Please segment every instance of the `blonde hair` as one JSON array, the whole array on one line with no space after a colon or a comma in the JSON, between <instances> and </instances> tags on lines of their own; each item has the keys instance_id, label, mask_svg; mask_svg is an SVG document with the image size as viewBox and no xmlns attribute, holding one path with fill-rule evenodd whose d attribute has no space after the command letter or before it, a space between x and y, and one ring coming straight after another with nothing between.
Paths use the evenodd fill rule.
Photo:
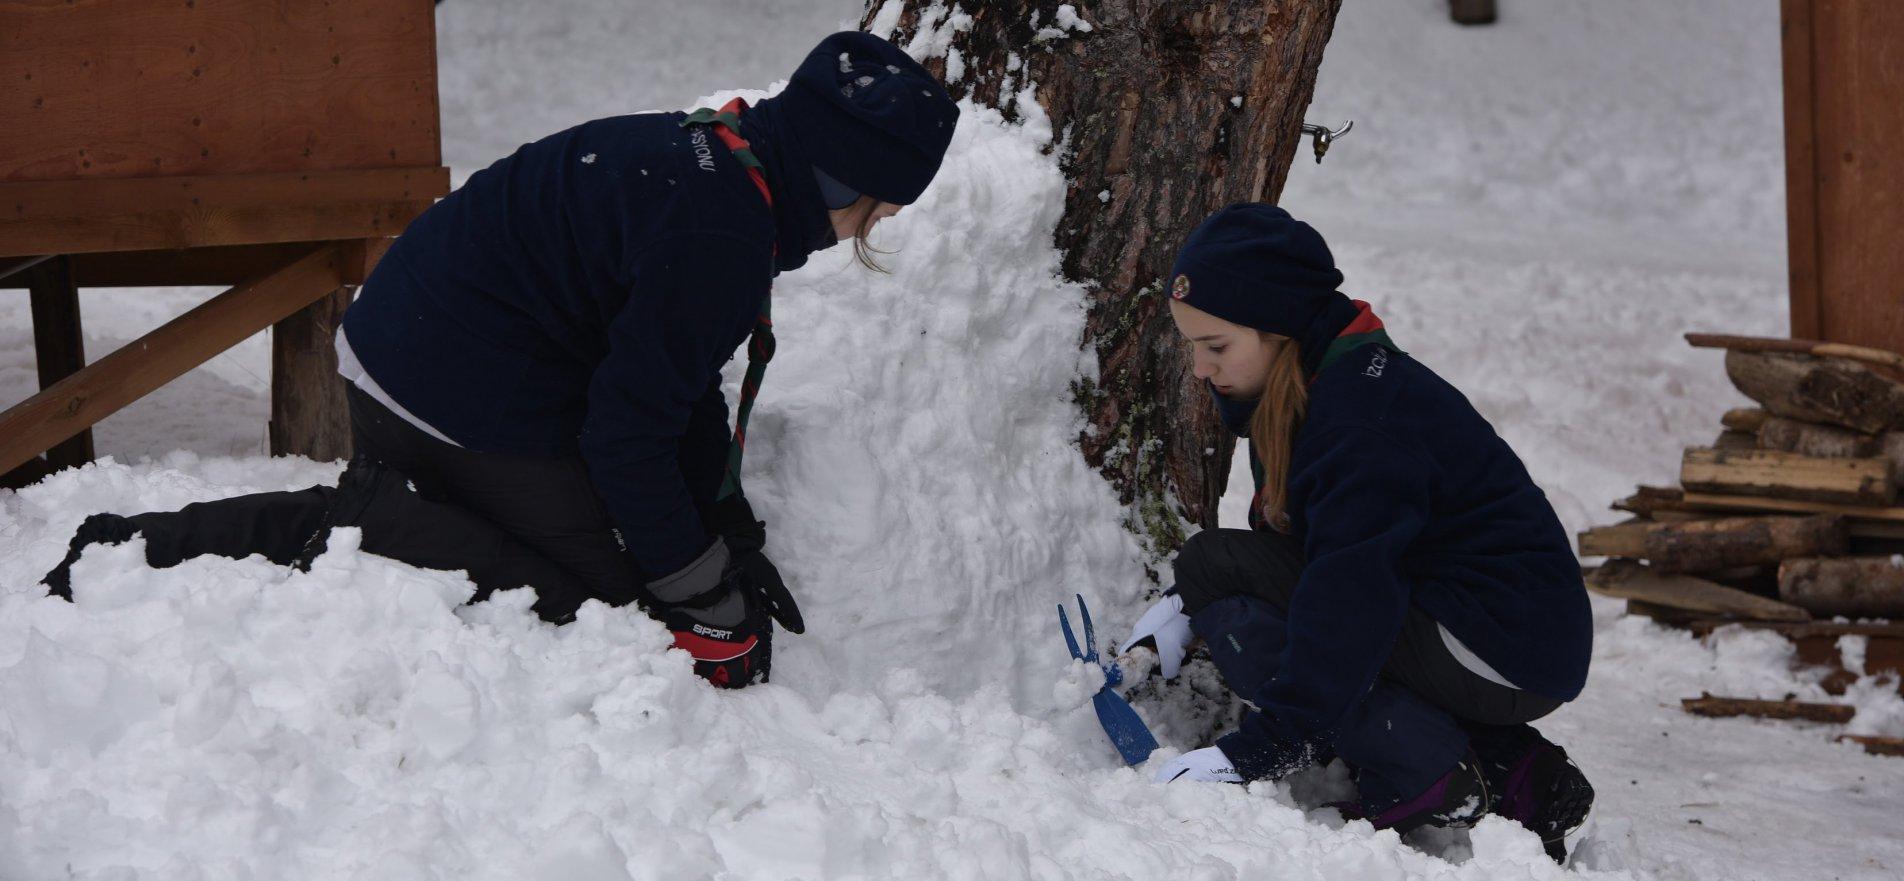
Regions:
<instances>
[{"instance_id":1,"label":"blonde hair","mask_svg":"<svg viewBox=\"0 0 1904 881\"><path fill-rule=\"evenodd\" d=\"M1263 483L1258 500L1263 520L1279 532L1289 532L1290 520L1287 510L1288 476L1294 438L1306 411L1307 392L1298 345L1292 340L1285 340L1271 364L1265 386L1249 424L1252 449L1262 469Z\"/></svg>"},{"instance_id":2,"label":"blonde hair","mask_svg":"<svg viewBox=\"0 0 1904 881\"><path fill-rule=\"evenodd\" d=\"M894 253L873 247L868 241L868 237L876 221L875 214L880 202L872 196L862 195L847 210L853 212L856 218L852 246L854 259L868 269L876 272L890 274L890 271L880 264L874 255Z\"/></svg>"}]
</instances>

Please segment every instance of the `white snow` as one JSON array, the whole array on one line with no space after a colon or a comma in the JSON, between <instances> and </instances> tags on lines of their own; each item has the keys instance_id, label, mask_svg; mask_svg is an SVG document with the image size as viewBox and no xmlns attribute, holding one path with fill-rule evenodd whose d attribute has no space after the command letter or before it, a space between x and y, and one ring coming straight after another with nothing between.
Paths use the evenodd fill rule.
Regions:
<instances>
[{"instance_id":1,"label":"white snow","mask_svg":"<svg viewBox=\"0 0 1904 881\"><path fill-rule=\"evenodd\" d=\"M596 606L564 629L538 624L517 595L466 608L467 582L359 553L346 533L308 574L253 560L200 559L163 572L141 566L137 544L94 550L75 569L78 605L43 599L32 585L88 512L172 509L191 501L335 480L338 465L262 457L269 345L257 337L99 426L100 463L0 497L0 878L181 879L1116 878L1555 878L1563 875L1518 826L1489 818L1470 834L1400 840L1311 806L1345 787L1339 766L1276 785L1157 787L1117 763L1088 706L1102 673L1068 661L1052 607L1082 592L1109 643L1144 607L1141 556L1109 489L1078 460L1068 382L1091 367L1078 348L1082 292L1057 280L1050 238L1065 187L1044 147L1053 134L1026 90L1018 127L969 106L939 181L877 236L893 275L872 275L829 252L776 286L780 349L754 420L747 484L812 629L776 645L775 683L733 694L704 688L652 621ZM1680 445L1705 441L1734 394L1713 354L1684 346L1683 330L1785 331L1777 3L1516 0L1494 28L1453 28L1441 3L1344 5L1307 118L1358 122L1320 167L1298 154L1284 202L1328 235L1354 294L1374 301L1400 344L1457 383L1515 446L1572 530L1612 518L1604 506L1639 481L1669 482ZM1826 726L1689 718L1676 700L1701 693L1825 700L1818 672L1790 672L1791 646L1764 633L1721 632L1703 643L1596 602L1595 670L1584 696L1540 725L1581 763L1601 794L1583 873L1603 877L1896 878L1904 853L1894 827L1904 762L1867 756ZM596 115L711 103L708 88L783 79L818 37L857 17L845 0L655 5L586 0L560 6L460 0L439 7L446 156L460 178L523 141ZM86 293L88 349L96 358L205 296L178 290ZM0 401L35 389L25 297L0 298ZM1850 687L1854 733L1904 733L1895 682L1867 677ZM1205 725L1154 698L1136 697L1173 756ZM961 11L940 4L913 51L943 55ZM1210 689L1194 668L1178 690ZM1236 524L1246 491L1225 498Z\"/></svg>"}]
</instances>

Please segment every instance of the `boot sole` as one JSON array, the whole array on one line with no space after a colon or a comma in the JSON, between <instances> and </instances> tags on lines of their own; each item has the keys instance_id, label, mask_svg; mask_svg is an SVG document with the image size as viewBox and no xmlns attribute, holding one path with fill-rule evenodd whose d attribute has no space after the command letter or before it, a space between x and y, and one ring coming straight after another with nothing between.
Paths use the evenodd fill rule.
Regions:
<instances>
[{"instance_id":1,"label":"boot sole","mask_svg":"<svg viewBox=\"0 0 1904 881\"><path fill-rule=\"evenodd\" d=\"M1556 776L1540 814L1533 823L1534 831L1539 834L1548 855L1564 866L1568 863L1580 840L1584 838L1590 824L1594 791L1578 768L1568 761L1564 772Z\"/></svg>"}]
</instances>

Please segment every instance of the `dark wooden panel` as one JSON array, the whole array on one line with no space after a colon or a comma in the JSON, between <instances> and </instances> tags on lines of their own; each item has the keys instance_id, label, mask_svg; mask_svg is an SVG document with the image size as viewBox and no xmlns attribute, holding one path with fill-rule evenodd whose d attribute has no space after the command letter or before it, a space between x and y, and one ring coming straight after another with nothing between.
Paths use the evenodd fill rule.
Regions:
<instances>
[{"instance_id":1,"label":"dark wooden panel","mask_svg":"<svg viewBox=\"0 0 1904 881\"><path fill-rule=\"evenodd\" d=\"M6 149L0 152L0 181L432 166L440 164L433 3L423 0L0 0L0 132L6 132Z\"/></svg>"},{"instance_id":2,"label":"dark wooden panel","mask_svg":"<svg viewBox=\"0 0 1904 881\"><path fill-rule=\"evenodd\" d=\"M313 243L303 242L161 250L87 253L71 256L74 280L78 287L204 286L231 287L284 265L310 251ZM394 238L339 241L345 248L344 283L351 285L361 285ZM9 276L0 276L0 288L30 288L41 275L43 268L34 268Z\"/></svg>"},{"instance_id":3,"label":"dark wooden panel","mask_svg":"<svg viewBox=\"0 0 1904 881\"><path fill-rule=\"evenodd\" d=\"M273 273L225 292L0 414L0 472L9 471L244 339L295 312L342 285L342 248L327 244Z\"/></svg>"},{"instance_id":4,"label":"dark wooden panel","mask_svg":"<svg viewBox=\"0 0 1904 881\"><path fill-rule=\"evenodd\" d=\"M1784 12L1789 224L1794 335L1904 351L1904 247L1899 246L1900 230L1904 230L1904 4L1894 0L1785 0Z\"/></svg>"},{"instance_id":5,"label":"dark wooden panel","mask_svg":"<svg viewBox=\"0 0 1904 881\"><path fill-rule=\"evenodd\" d=\"M414 202L435 200L449 192L449 169L437 167L146 178L0 182L0 219L9 222L121 215L129 212L192 211L270 207L290 208L332 204Z\"/></svg>"},{"instance_id":6,"label":"dark wooden panel","mask_svg":"<svg viewBox=\"0 0 1904 881\"><path fill-rule=\"evenodd\" d=\"M0 257L29 254L171 249L244 244L326 241L394 236L432 203L427 202L353 203L328 204L295 208L250 207L234 209L138 212L107 216L17 221L0 220Z\"/></svg>"}]
</instances>

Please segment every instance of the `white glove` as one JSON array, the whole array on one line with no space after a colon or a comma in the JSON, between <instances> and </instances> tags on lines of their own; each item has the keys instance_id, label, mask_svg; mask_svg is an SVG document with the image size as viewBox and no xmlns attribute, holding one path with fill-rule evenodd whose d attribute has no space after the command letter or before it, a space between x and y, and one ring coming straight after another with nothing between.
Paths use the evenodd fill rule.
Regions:
<instances>
[{"instance_id":1,"label":"white glove","mask_svg":"<svg viewBox=\"0 0 1904 881\"><path fill-rule=\"evenodd\" d=\"M1175 677L1178 673L1192 637L1189 617L1183 613L1182 598L1174 593L1162 597L1137 621L1129 638L1119 649L1120 654L1128 652L1139 642L1147 638L1154 639L1162 674L1166 679Z\"/></svg>"},{"instance_id":2,"label":"white glove","mask_svg":"<svg viewBox=\"0 0 1904 881\"><path fill-rule=\"evenodd\" d=\"M1235 770L1232 763L1220 748L1212 746L1185 753L1166 763L1154 775L1154 783L1166 784L1181 780L1196 782L1244 783L1243 779Z\"/></svg>"}]
</instances>

